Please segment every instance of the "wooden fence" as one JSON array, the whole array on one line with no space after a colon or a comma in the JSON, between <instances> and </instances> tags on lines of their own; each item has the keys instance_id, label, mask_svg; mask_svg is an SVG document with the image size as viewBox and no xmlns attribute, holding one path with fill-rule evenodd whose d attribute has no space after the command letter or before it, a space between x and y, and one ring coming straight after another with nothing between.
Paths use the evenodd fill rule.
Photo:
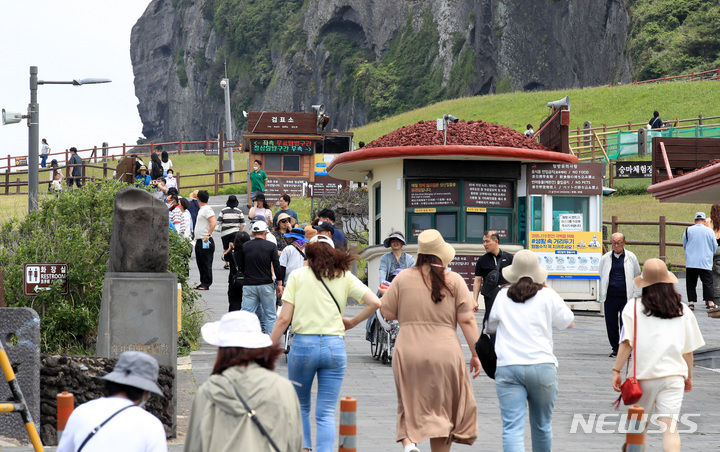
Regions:
<instances>
[{"instance_id":1,"label":"wooden fence","mask_svg":"<svg viewBox=\"0 0 720 452\"><path fill-rule=\"evenodd\" d=\"M646 126L648 122L630 122L624 124L608 126L604 124L599 127L590 127L584 128L578 127L570 132L569 140L572 153L577 156L581 162L586 161L592 162L599 161L603 159L608 160L607 147L607 137L616 134L621 131L630 132L637 132L637 130ZM664 122L667 127L658 130L667 130L671 127L678 129L689 129L699 125L710 127L720 127L720 122L716 121L712 121L720 119L720 116L703 117L701 114L697 118L666 120ZM708 125L707 121L711 121Z\"/></svg>"},{"instance_id":2,"label":"wooden fence","mask_svg":"<svg viewBox=\"0 0 720 452\"><path fill-rule=\"evenodd\" d=\"M662 83L679 81L682 82L689 81L693 82L698 81L720 81L720 66L719 68L700 72L693 72L689 74L674 76L663 76L662 78L640 81L634 81L633 84L658 83L662 82Z\"/></svg>"},{"instance_id":3,"label":"wooden fence","mask_svg":"<svg viewBox=\"0 0 720 452\"><path fill-rule=\"evenodd\" d=\"M658 247L658 258L667 263L667 254L666 256L667 247L683 247L682 242L667 242L667 226L680 226L689 227L695 223L689 222L667 221L665 216L660 216L658 222L648 221L620 221L617 216L612 216L611 221L603 220L603 225L611 225L611 233L619 232L619 225L652 226L658 226L658 241L627 240L627 245L637 245ZM685 263L674 263L672 262L668 265L678 268L685 268ZM603 240L604 244L609 245L611 240Z\"/></svg>"},{"instance_id":4,"label":"wooden fence","mask_svg":"<svg viewBox=\"0 0 720 452\"><path fill-rule=\"evenodd\" d=\"M116 178L120 179L123 174L115 174L118 161L124 157L131 155L145 156L162 149L170 154L197 153L203 153L217 156L217 141L207 140L205 141L175 142L137 145L130 147L125 145L103 148L96 147L78 150L78 155L89 154L83 161L82 165L68 165L69 155L69 150L57 153L51 153L48 159L48 164L53 158L57 159L61 171L68 177L73 167L77 166L81 167L81 184L85 184L96 180L104 180ZM174 171L179 190L184 190L210 187L214 195L218 195L221 188L225 186L243 184L247 183L247 169L242 169L231 171L221 171L216 168L213 172L186 174ZM0 195L28 194L27 169L11 172L11 161L16 158L8 155L4 173L0 173ZM51 184L52 167L39 168L39 182L42 194L44 184ZM102 172L102 177L88 174L90 168L100 170L93 173ZM193 178L206 178L212 175L212 182L199 182ZM226 176L233 175L236 181L232 182L225 180ZM56 157L62 156L62 160Z\"/></svg>"}]
</instances>

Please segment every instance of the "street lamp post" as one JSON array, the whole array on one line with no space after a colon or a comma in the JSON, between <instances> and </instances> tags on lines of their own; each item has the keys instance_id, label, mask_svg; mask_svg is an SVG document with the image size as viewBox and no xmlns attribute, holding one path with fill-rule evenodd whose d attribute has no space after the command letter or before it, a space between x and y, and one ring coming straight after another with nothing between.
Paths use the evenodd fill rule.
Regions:
<instances>
[{"instance_id":1,"label":"street lamp post","mask_svg":"<svg viewBox=\"0 0 720 452\"><path fill-rule=\"evenodd\" d=\"M225 103L225 121L226 125L225 136L226 141L233 141L231 112L230 105L230 94L229 81L227 78L223 78L220 84L224 91ZM228 156L230 164L230 181L234 183L234 164L233 147L228 147Z\"/></svg>"},{"instance_id":2,"label":"street lamp post","mask_svg":"<svg viewBox=\"0 0 720 452\"><path fill-rule=\"evenodd\" d=\"M29 212L37 210L38 204L38 192L39 178L38 159L39 131L39 105L37 99L37 89L38 85L52 84L67 84L77 86L88 84L110 83L111 79L96 78L76 79L69 81L48 81L38 80L38 66L30 66L30 103L28 107L28 113L27 117L29 130L28 151L28 208Z\"/></svg>"}]
</instances>

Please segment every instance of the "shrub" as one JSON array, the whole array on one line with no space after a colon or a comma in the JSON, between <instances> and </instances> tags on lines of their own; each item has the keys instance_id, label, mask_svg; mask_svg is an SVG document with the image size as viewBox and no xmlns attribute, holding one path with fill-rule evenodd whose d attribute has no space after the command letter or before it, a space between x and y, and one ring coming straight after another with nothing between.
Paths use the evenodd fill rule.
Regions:
<instances>
[{"instance_id":1,"label":"shrub","mask_svg":"<svg viewBox=\"0 0 720 452\"><path fill-rule=\"evenodd\" d=\"M7 306L34 308L41 317L41 351L47 353L94 354L104 279L109 252L115 193L127 185L107 180L97 184L89 184L82 189L68 190L57 198L48 198L41 200L39 208L22 219L13 219L0 224L0 264L3 270ZM195 305L198 295L190 289L183 269L187 267L189 242L175 233L170 233L169 271L177 273L183 289L183 330L178 344L185 352L197 341L202 314ZM39 292L36 296L26 297L23 293L23 264L30 262L69 262L67 279L69 294L63 297L59 282L46 291Z\"/></svg>"}]
</instances>

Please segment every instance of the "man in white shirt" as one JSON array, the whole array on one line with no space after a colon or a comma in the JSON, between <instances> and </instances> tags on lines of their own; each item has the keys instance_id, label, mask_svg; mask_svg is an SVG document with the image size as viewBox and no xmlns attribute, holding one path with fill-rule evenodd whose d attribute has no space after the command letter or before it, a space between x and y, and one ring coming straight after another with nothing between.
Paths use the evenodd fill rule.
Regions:
<instances>
[{"instance_id":1,"label":"man in white shirt","mask_svg":"<svg viewBox=\"0 0 720 452\"><path fill-rule=\"evenodd\" d=\"M212 266L215 247L213 238L211 237L216 225L215 215L213 209L207 204L209 200L209 193L205 190L199 190L197 196L197 200L200 207L198 214L194 231L196 261L200 275L200 284L194 288L198 290L209 290L213 281Z\"/></svg>"},{"instance_id":2,"label":"man in white shirt","mask_svg":"<svg viewBox=\"0 0 720 452\"><path fill-rule=\"evenodd\" d=\"M82 448L86 452L98 451L109 452L117 451L130 452L167 452L167 447L165 431L161 421L143 408L152 392L162 397L163 393L156 383L159 373L159 366L154 357L141 352L129 351L121 354L113 371L101 378L105 381L107 396L81 405L75 409L69 418L57 449L58 452L75 452Z\"/></svg>"}]
</instances>

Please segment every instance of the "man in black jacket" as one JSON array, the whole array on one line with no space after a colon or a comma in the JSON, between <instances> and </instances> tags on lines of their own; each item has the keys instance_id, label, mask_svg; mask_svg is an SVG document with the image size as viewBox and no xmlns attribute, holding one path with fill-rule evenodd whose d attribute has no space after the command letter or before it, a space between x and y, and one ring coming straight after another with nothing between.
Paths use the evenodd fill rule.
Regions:
<instances>
[{"instance_id":1,"label":"man in black jacket","mask_svg":"<svg viewBox=\"0 0 720 452\"><path fill-rule=\"evenodd\" d=\"M269 333L273 330L276 318L276 304L277 296L281 296L283 288L282 283L285 274L279 263L279 256L277 246L266 239L268 229L265 221L258 221L253 223L251 231L253 239L243 244L242 251L243 256L239 263L240 269L244 275L244 281L242 301L242 310L252 312L257 314L265 331ZM273 283L273 268L278 283L277 292Z\"/></svg>"}]
</instances>

